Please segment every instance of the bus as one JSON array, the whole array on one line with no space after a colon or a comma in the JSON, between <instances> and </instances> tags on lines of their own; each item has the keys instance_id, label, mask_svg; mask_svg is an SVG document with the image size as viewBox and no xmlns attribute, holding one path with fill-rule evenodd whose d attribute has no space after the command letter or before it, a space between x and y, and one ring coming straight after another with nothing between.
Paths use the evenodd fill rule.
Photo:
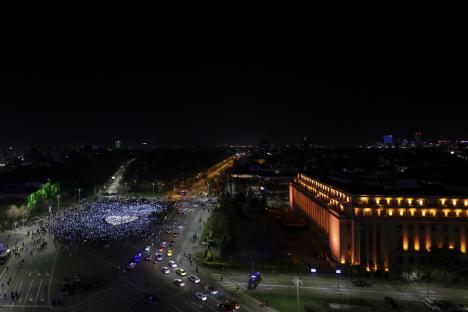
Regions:
<instances>
[{"instance_id":1,"label":"bus","mask_svg":"<svg viewBox=\"0 0 468 312\"><path fill-rule=\"evenodd\" d=\"M4 264L9 258L11 254L11 250L9 249L7 249L0 252L0 264Z\"/></svg>"}]
</instances>

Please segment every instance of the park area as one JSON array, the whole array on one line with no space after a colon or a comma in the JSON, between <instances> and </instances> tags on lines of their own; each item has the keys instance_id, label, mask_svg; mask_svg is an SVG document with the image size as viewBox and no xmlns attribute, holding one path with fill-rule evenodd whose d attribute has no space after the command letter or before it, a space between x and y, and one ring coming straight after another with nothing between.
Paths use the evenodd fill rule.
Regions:
<instances>
[{"instance_id":1,"label":"park area","mask_svg":"<svg viewBox=\"0 0 468 312\"><path fill-rule=\"evenodd\" d=\"M231 197L225 195L221 198L219 207L212 208L211 214L205 225L201 238L202 243L207 247L197 254L197 260L205 265L225 266L234 269L251 269L274 272L306 272L308 264L312 264L324 272L330 269L327 263L320 255L324 250L318 241L314 239L315 235L309 228L287 228L278 217L283 214L274 209L267 209L265 203L260 199L250 198L241 196Z\"/></svg>"}]
</instances>

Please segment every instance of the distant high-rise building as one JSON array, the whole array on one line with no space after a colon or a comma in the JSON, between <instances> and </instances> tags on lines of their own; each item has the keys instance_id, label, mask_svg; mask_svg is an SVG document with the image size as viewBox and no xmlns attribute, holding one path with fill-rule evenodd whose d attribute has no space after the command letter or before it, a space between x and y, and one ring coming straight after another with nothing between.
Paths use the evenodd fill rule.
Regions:
<instances>
[{"instance_id":1,"label":"distant high-rise building","mask_svg":"<svg viewBox=\"0 0 468 312\"><path fill-rule=\"evenodd\" d=\"M393 145L393 137L390 133L389 135L384 135L383 140L384 140L384 144L387 145Z\"/></svg>"},{"instance_id":2,"label":"distant high-rise building","mask_svg":"<svg viewBox=\"0 0 468 312\"><path fill-rule=\"evenodd\" d=\"M118 139L115 143L115 148L117 149L121 149L121 141L119 140Z\"/></svg>"},{"instance_id":3,"label":"distant high-rise building","mask_svg":"<svg viewBox=\"0 0 468 312\"><path fill-rule=\"evenodd\" d=\"M422 141L422 132L418 131L419 132L416 132L414 136L415 144L416 147L421 147L423 142Z\"/></svg>"}]
</instances>

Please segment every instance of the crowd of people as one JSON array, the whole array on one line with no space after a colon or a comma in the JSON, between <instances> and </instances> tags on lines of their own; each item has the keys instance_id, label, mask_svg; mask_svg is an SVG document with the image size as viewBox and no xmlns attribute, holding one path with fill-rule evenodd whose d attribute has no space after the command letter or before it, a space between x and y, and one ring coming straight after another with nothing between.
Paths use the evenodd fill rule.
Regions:
<instances>
[{"instance_id":1,"label":"crowd of people","mask_svg":"<svg viewBox=\"0 0 468 312\"><path fill-rule=\"evenodd\" d=\"M55 217L49 222L49 229L57 241L64 243L71 242L84 244L104 241L124 239L131 239L139 236L147 230L150 225L159 221L160 213L166 210L165 204L144 199L122 199L118 200L103 200L89 203L84 207L80 209L71 210ZM109 222L110 219L117 219L124 220L132 220L129 222Z\"/></svg>"}]
</instances>

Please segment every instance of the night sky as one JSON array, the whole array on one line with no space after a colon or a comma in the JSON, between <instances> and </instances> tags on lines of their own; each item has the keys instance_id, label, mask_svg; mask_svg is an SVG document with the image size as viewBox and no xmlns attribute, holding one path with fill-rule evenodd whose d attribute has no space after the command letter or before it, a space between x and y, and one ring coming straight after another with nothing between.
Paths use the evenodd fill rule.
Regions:
<instances>
[{"instance_id":1,"label":"night sky","mask_svg":"<svg viewBox=\"0 0 468 312\"><path fill-rule=\"evenodd\" d=\"M407 42L383 41L379 43L362 45L362 41L332 39L316 42L313 37L257 34L238 34L227 39L198 37L150 40L120 40L116 39L56 41L14 42L5 45L1 52L0 83L0 147L11 145L110 144L118 138L128 145L146 141L155 146L230 144L256 144L264 137L274 143L300 142L305 135L313 143L325 144L370 143L382 140L382 135L387 133L410 138L420 129L428 139L468 139L468 121L463 109L467 103L466 62L455 47L447 45L444 51L424 45L416 49Z\"/></svg>"}]
</instances>

